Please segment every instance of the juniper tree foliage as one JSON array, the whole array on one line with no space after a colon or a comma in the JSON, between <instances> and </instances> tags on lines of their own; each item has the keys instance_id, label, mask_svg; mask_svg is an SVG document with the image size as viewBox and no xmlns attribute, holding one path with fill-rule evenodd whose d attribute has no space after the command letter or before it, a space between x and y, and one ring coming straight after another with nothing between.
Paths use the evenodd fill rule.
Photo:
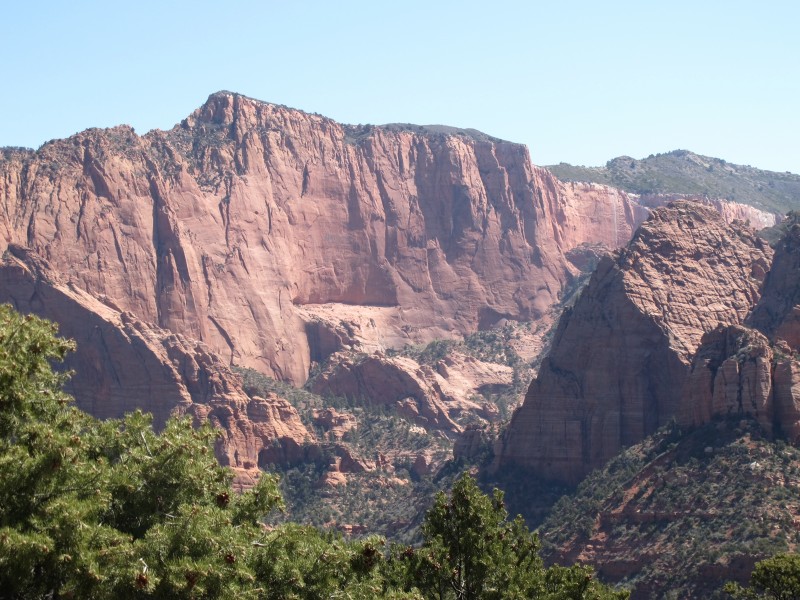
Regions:
<instances>
[{"instance_id":1,"label":"juniper tree foliage","mask_svg":"<svg viewBox=\"0 0 800 600\"><path fill-rule=\"evenodd\" d=\"M615 591L595 581L591 568L577 566L545 568L539 555L540 546L537 534L530 532L521 517L509 521L501 490L495 490L492 498L483 494L472 477L465 473L455 484L450 495L440 492L427 515L422 529L424 542L421 548L393 546L386 570L388 580L405 589L417 588L425 598L465 600L498 600L532 598L552 600L592 599L599 600L626 599L630 594L626 591Z\"/></svg>"},{"instance_id":2,"label":"juniper tree foliage","mask_svg":"<svg viewBox=\"0 0 800 600\"><path fill-rule=\"evenodd\" d=\"M260 523L264 516L283 506L275 477L265 473L251 491L237 495L231 488L232 473L219 465L212 450L216 434L210 427L193 428L189 420L171 419L160 433L153 430L151 418L137 411L120 420L99 421L74 408L71 398L60 389L69 374L53 372L50 362L61 360L74 344L56 337L57 327L38 318L16 314L9 306L0 306L0 598L30 599L257 598L328 599L345 592L349 598L419 598L415 593L396 592L384 584L380 568L384 561L382 539L346 541L339 536L291 524L267 530Z\"/></svg>"},{"instance_id":3,"label":"juniper tree foliage","mask_svg":"<svg viewBox=\"0 0 800 600\"><path fill-rule=\"evenodd\" d=\"M780 554L756 563L750 578L750 587L744 588L736 583L731 582L726 585L725 590L735 598L750 599L757 599L794 600L800 599L800 554Z\"/></svg>"},{"instance_id":4,"label":"juniper tree foliage","mask_svg":"<svg viewBox=\"0 0 800 600\"><path fill-rule=\"evenodd\" d=\"M275 479L266 474L252 491L238 497L231 491L231 473L219 466L211 449L215 433L209 427L194 429L188 420L170 420L160 434L153 431L150 417L137 412L121 420L98 421L76 409L61 388L68 374L54 372L49 361L60 360L73 345L56 337L55 325L31 316L22 317L5 305L0 308L0 547L0 597L29 598L230 597L254 579L249 562L256 547L251 543L264 534L257 520L282 504Z\"/></svg>"}]
</instances>

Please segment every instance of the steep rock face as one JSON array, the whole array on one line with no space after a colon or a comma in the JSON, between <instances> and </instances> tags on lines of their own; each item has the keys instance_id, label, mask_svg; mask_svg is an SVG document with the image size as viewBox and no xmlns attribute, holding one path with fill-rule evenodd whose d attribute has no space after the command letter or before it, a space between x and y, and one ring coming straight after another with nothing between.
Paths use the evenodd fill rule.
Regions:
<instances>
[{"instance_id":1,"label":"steep rock face","mask_svg":"<svg viewBox=\"0 0 800 600\"><path fill-rule=\"evenodd\" d=\"M0 163L0 206L6 242L25 244L86 291L143 320L203 342L227 360L298 384L306 379L312 355L324 356L338 341L324 334L321 348L310 347L305 308L328 304L378 306L390 313L389 343L428 341L489 326L501 318L537 318L554 302L573 269L563 258L558 239L559 188L550 173L533 167L523 145L399 128L347 127L325 118L220 92L170 132L154 131L140 138L129 127L86 131L71 138L47 144L35 153L4 151Z\"/></svg>"},{"instance_id":2,"label":"steep rock face","mask_svg":"<svg viewBox=\"0 0 800 600\"><path fill-rule=\"evenodd\" d=\"M749 319L749 324L764 332L772 340L784 340L795 351L800 350L800 226L794 224L777 244L772 267L765 282L763 297Z\"/></svg>"},{"instance_id":3,"label":"steep rock face","mask_svg":"<svg viewBox=\"0 0 800 600\"><path fill-rule=\"evenodd\" d=\"M612 251L623 246L630 240L638 226L649 216L650 210L640 205L628 194L615 188L601 184L576 182L564 183L557 180L559 194L562 199L559 221L560 244L564 251L568 252L586 244L600 245Z\"/></svg>"},{"instance_id":4,"label":"steep rock face","mask_svg":"<svg viewBox=\"0 0 800 600\"><path fill-rule=\"evenodd\" d=\"M78 349L66 359L65 367L76 371L67 386L80 408L100 418L118 418L137 409L152 412L156 426L161 426L170 415L190 414L199 422L208 421L225 431L217 446L217 454L223 464L252 470L258 465L260 453L277 447L289 452L312 437L302 424L296 411L283 399L277 397L249 399L242 390L236 375L202 344L146 324L129 313L122 313L96 300L71 282L64 283L44 261L22 247L11 245L7 249L0 265L0 302L7 302L23 313L34 313L60 324L60 334L76 340Z\"/></svg>"},{"instance_id":5,"label":"steep rock face","mask_svg":"<svg viewBox=\"0 0 800 600\"><path fill-rule=\"evenodd\" d=\"M514 463L532 468L544 476L573 484L617 453L622 447L635 443L669 420L691 421L694 413L682 393L682 385L690 371L692 358L704 334L719 325L741 324L759 298L759 290L770 264L771 249L748 229L736 224L726 225L714 209L697 203L681 202L656 210L616 259L604 258L575 306L561 317L551 350L498 446L495 467Z\"/></svg>"},{"instance_id":6,"label":"steep rock face","mask_svg":"<svg viewBox=\"0 0 800 600\"><path fill-rule=\"evenodd\" d=\"M800 444L800 361L788 354L781 352L780 346L773 365L774 422L776 433L782 435L791 443L795 445Z\"/></svg>"},{"instance_id":7,"label":"steep rock face","mask_svg":"<svg viewBox=\"0 0 800 600\"><path fill-rule=\"evenodd\" d=\"M691 371L683 386L683 394L692 413L684 421L696 425L709 422L714 415L753 417L768 435L778 433L793 443L800 441L800 363L793 356L792 350L783 343L774 348L762 333L750 328L735 325L725 327L721 326L705 335L693 359Z\"/></svg>"}]
</instances>

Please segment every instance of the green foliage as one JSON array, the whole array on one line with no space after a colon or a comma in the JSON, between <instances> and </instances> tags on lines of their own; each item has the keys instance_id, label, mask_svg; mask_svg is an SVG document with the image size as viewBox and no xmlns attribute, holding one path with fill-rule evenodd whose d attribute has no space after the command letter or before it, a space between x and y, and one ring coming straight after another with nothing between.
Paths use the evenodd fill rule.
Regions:
<instances>
[{"instance_id":1,"label":"green foliage","mask_svg":"<svg viewBox=\"0 0 800 600\"><path fill-rule=\"evenodd\" d=\"M465 474L455 484L450 495L439 493L422 526L424 541L419 549L399 546L393 546L387 566L387 580L403 589L419 589L426 598L466 600L525 598L627 598L629 593L613 591L595 581L590 569L579 567L554 567L546 570L538 554L539 544L537 535L530 532L520 516L509 522L501 491L496 490L491 498L482 493L473 478Z\"/></svg>"},{"instance_id":2,"label":"green foliage","mask_svg":"<svg viewBox=\"0 0 800 600\"><path fill-rule=\"evenodd\" d=\"M329 527L354 524L365 528L371 532L410 542L418 538L420 515L431 502L437 486L446 486L449 480L434 483L430 477L419 477L412 470L415 455L425 450L441 462L452 456L452 442L446 437L428 434L398 414L395 406L375 405L352 399L326 398L272 379L252 370L240 368L236 370L242 377L247 394L264 396L269 393L276 393L289 400L296 408L306 427L315 432L323 447L323 453L311 453L314 458L303 464L272 466L281 473L282 491L288 507L284 518L322 527ZM352 454L370 460L375 460L378 454L393 457L394 477L387 477L385 472L348 473L348 485L321 488L318 484L338 446L346 445ZM358 426L346 432L341 441L331 440L324 429L315 423L313 416L315 409L334 407L355 417Z\"/></svg>"},{"instance_id":3,"label":"green foliage","mask_svg":"<svg viewBox=\"0 0 800 600\"><path fill-rule=\"evenodd\" d=\"M498 406L501 420L507 419L510 415L511 409L525 393L534 373L533 365L526 363L515 351L512 342L519 337L521 328L530 328L531 324L514 322L495 329L476 332L465 337L462 341L452 340L435 340L425 345L409 345L398 351L390 350L389 355L397 354L410 357L421 364L435 366L437 362L446 358L449 354L462 353L482 361L509 366L513 369L512 385L504 389L493 392L482 392L483 399Z\"/></svg>"},{"instance_id":4,"label":"green foliage","mask_svg":"<svg viewBox=\"0 0 800 600\"><path fill-rule=\"evenodd\" d=\"M781 554L757 563L751 575L749 588L744 588L737 583L732 582L727 584L725 590L735 598L751 599L762 598L781 600L794 600L800 597L800 555L792 554Z\"/></svg>"}]
</instances>

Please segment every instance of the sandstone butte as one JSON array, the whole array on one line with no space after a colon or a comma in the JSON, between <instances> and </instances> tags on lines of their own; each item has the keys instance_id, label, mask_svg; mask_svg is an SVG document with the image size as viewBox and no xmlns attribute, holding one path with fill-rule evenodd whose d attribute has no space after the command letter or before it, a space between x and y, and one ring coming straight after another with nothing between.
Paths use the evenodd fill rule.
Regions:
<instances>
[{"instance_id":1,"label":"sandstone butte","mask_svg":"<svg viewBox=\"0 0 800 600\"><path fill-rule=\"evenodd\" d=\"M800 442L800 380L797 361L792 359L797 330L795 297L800 278L797 227L784 239L772 265L772 249L741 223L727 224L713 207L682 201L654 211L624 251L602 260L574 307L565 312L558 326L552 348L498 446L494 468L512 464L528 467L542 476L573 484L619 452L674 418L681 424L701 424L718 414L749 415L758 419L767 431L781 430L793 442ZM764 329L763 333L748 327L748 323Z\"/></svg>"},{"instance_id":2,"label":"sandstone butte","mask_svg":"<svg viewBox=\"0 0 800 600\"><path fill-rule=\"evenodd\" d=\"M118 416L136 407L154 412L157 423L176 411L208 419L226 430L227 441L217 450L224 464L251 466L269 461L273 446L294 454L308 436L290 405L276 398L249 401L228 366L241 365L299 385L305 381L312 363L349 348L372 351L468 333L506 319L536 319L545 316L578 269L569 259L624 244L649 210L613 188L591 184L562 184L547 171L531 165L526 147L474 133L408 126L348 126L314 115L220 91L174 129L139 136L130 128L94 129L45 144L38 150L0 149L0 221L4 252L2 296L17 307L55 320L80 346L70 365L77 373L72 390L81 406L99 416ZM436 398L422 400L418 412L437 411ZM443 412L439 422L451 428Z\"/></svg>"}]
</instances>

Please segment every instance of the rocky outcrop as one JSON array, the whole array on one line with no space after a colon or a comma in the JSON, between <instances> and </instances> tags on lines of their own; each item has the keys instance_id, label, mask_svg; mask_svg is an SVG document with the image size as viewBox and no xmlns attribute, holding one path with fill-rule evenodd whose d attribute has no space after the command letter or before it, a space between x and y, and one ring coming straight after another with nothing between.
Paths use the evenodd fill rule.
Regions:
<instances>
[{"instance_id":1,"label":"rocky outcrop","mask_svg":"<svg viewBox=\"0 0 800 600\"><path fill-rule=\"evenodd\" d=\"M277 452L288 459L303 442L312 438L300 421L297 412L284 400L276 396L250 399L242 390L237 376L204 345L145 323L130 313L122 312L95 299L72 282L65 282L40 258L22 247L10 245L0 263L0 302L7 302L23 313L33 313L59 323L60 334L77 342L77 350L68 356L64 366L75 371L66 389L75 397L80 408L100 418L118 418L137 409L152 413L158 428L172 415L192 415L198 423L208 421L224 431L217 445L217 454L223 464L246 470L255 469L267 453Z\"/></svg>"},{"instance_id":2,"label":"rocky outcrop","mask_svg":"<svg viewBox=\"0 0 800 600\"><path fill-rule=\"evenodd\" d=\"M742 224L725 224L715 210L697 203L680 202L655 211L634 237L629 246L616 257L603 259L575 306L564 313L555 334L551 350L497 448L496 469L508 463L530 467L543 476L573 484L580 480L587 472L605 463L623 447L638 441L672 418L691 422L695 413L683 393L683 385L691 370L692 359L705 333L721 325L741 324L760 297L759 291L769 267L772 250Z\"/></svg>"},{"instance_id":3,"label":"rocky outcrop","mask_svg":"<svg viewBox=\"0 0 800 600\"><path fill-rule=\"evenodd\" d=\"M800 365L788 348L774 348L762 333L743 326L721 326L703 337L702 343L694 356L691 371L683 386L687 407L693 413L684 415L681 421L697 425L709 422L713 416L746 417L755 419L767 435L778 433L794 443L800 440L800 377Z\"/></svg>"},{"instance_id":4,"label":"rocky outcrop","mask_svg":"<svg viewBox=\"0 0 800 600\"><path fill-rule=\"evenodd\" d=\"M740 221L757 230L774 226L780 222L781 217L774 213L762 210L750 205L729 200L681 194L646 194L639 197L633 196L640 206L652 209L664 206L679 200L685 200L703 203L718 211L726 223L732 223L736 221Z\"/></svg>"},{"instance_id":5,"label":"rocky outcrop","mask_svg":"<svg viewBox=\"0 0 800 600\"><path fill-rule=\"evenodd\" d=\"M341 397L374 405L383 405L394 408L403 416L427 429L456 434L462 430L459 421L477 418L484 421L496 421L500 413L494 404L475 400L477 393L507 389L512 384L513 370L509 367L487 363L459 353L451 353L433 366L421 365L409 357L391 357L378 353L371 355L354 355L350 353L340 353L332 357L325 370L316 376L310 387L311 391L319 395Z\"/></svg>"},{"instance_id":6,"label":"rocky outcrop","mask_svg":"<svg viewBox=\"0 0 800 600\"><path fill-rule=\"evenodd\" d=\"M129 127L86 131L70 138L49 143L35 152L3 152L0 161L0 213L5 241L27 246L80 288L147 322L205 343L226 361L253 368L280 379L303 383L311 363L350 343L347 334L313 317L319 305L374 307L388 327L380 329L383 347L459 335L492 325L502 318L536 319L552 305L575 269L564 259L558 230L562 199L557 181L546 171L532 166L525 146L460 133L444 134L411 127L349 127L318 116L224 92L216 94L175 129L139 136Z\"/></svg>"},{"instance_id":7,"label":"rocky outcrop","mask_svg":"<svg viewBox=\"0 0 800 600\"><path fill-rule=\"evenodd\" d=\"M466 428L455 442L453 448L453 457L457 460L461 459L472 460L478 458L481 454L486 452L490 449L489 438L486 431L482 428L478 426L471 426Z\"/></svg>"},{"instance_id":8,"label":"rocky outcrop","mask_svg":"<svg viewBox=\"0 0 800 600\"><path fill-rule=\"evenodd\" d=\"M736 416L753 416L767 432L771 432L773 421L772 390L772 352L768 340L756 331L740 326L719 326L719 327L703 336L702 342L694 356L691 371L684 384L684 392L689 400L686 407L693 411L691 415L685 415L682 420L698 425L710 421L713 415Z\"/></svg>"},{"instance_id":9,"label":"rocky outcrop","mask_svg":"<svg viewBox=\"0 0 800 600\"><path fill-rule=\"evenodd\" d=\"M368 356L335 355L324 372L320 373L311 384L310 392L326 396L335 396L372 404L392 406L404 417L429 429L436 429L456 433L462 429L450 416L443 392L438 384L430 367L421 366L411 359L403 357L387 357L379 354Z\"/></svg>"},{"instance_id":10,"label":"rocky outcrop","mask_svg":"<svg viewBox=\"0 0 800 600\"><path fill-rule=\"evenodd\" d=\"M314 425L321 428L324 432L326 437L331 440L340 441L347 432L357 428L358 422L355 416L349 413L343 413L338 411L334 408L325 408L323 409L314 409L312 416Z\"/></svg>"}]
</instances>

